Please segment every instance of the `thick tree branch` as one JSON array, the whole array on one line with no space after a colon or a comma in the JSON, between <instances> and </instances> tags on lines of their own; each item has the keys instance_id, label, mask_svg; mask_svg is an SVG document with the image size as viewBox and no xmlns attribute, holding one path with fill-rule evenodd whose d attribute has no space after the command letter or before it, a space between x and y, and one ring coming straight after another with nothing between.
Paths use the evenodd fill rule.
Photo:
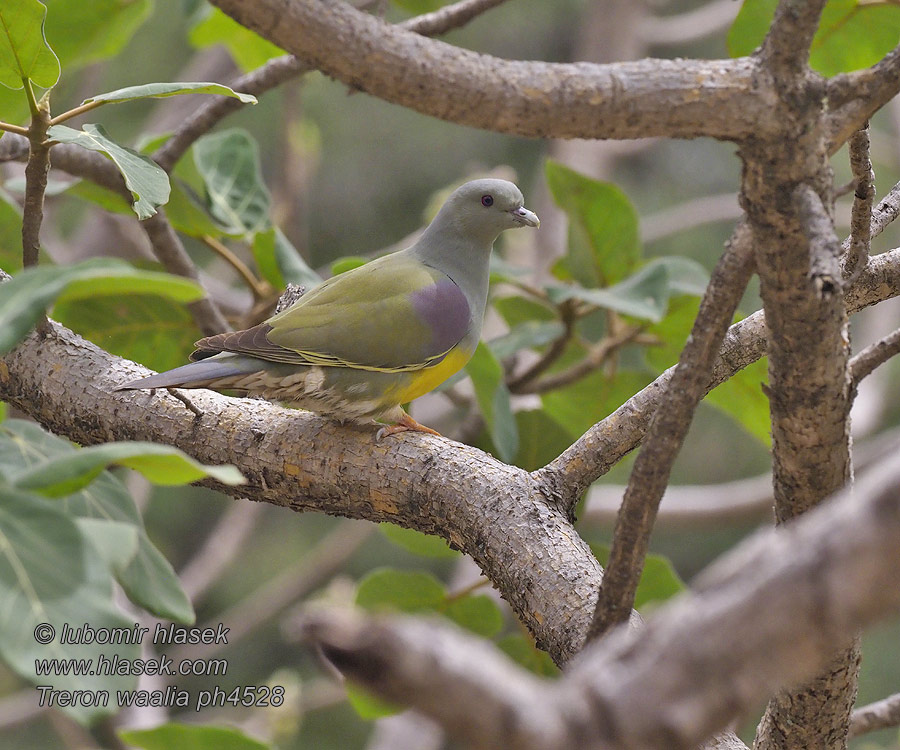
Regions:
<instances>
[{"instance_id":1,"label":"thick tree branch","mask_svg":"<svg viewBox=\"0 0 900 750\"><path fill-rule=\"evenodd\" d=\"M900 91L900 45L869 69L834 76L825 83L830 110L826 122L828 141L828 152L833 153L870 119L873 114L880 109Z\"/></svg>"},{"instance_id":2,"label":"thick tree branch","mask_svg":"<svg viewBox=\"0 0 900 750\"><path fill-rule=\"evenodd\" d=\"M613 626L628 620L632 608L658 507L667 486L671 469L691 423L695 409L706 392L711 372L730 322L752 274L753 266L753 249L749 231L745 223L741 222L712 275L702 301L690 335L651 423L641 451L635 462L616 522L610 554L589 635L592 639L603 634Z\"/></svg>"},{"instance_id":3,"label":"thick tree branch","mask_svg":"<svg viewBox=\"0 0 900 750\"><path fill-rule=\"evenodd\" d=\"M875 195L875 177L870 155L869 128L867 124L851 136L849 143L849 159L855 185L854 196L851 212L851 228L847 258L844 264L844 274L852 278L862 270L868 260L871 238L872 208Z\"/></svg>"},{"instance_id":4,"label":"thick tree branch","mask_svg":"<svg viewBox=\"0 0 900 750\"><path fill-rule=\"evenodd\" d=\"M321 0L214 0L214 4L241 23L287 50L306 63L351 86L384 99L451 122L524 136L575 138L695 137L704 135L737 141L758 134L772 124L766 88L755 86L755 63L750 59L706 61L647 60L606 65L583 63L566 64L504 60L465 50L387 24L344 3Z\"/></svg>"},{"instance_id":5,"label":"thick tree branch","mask_svg":"<svg viewBox=\"0 0 900 750\"><path fill-rule=\"evenodd\" d=\"M401 618L373 619L350 612L329 611L308 615L300 633L322 646L346 675L391 700L414 706L478 747L515 747L519 750L570 748L659 748L689 750L720 728L747 716L776 687L798 683L821 669L835 649L860 628L900 609L900 588L894 584L900 560L900 471L888 462L859 484L855 493L846 492L791 525L756 534L699 576L694 590L659 609L639 630L620 629L588 647L556 683L547 683L516 667L481 640L441 624Z\"/></svg>"},{"instance_id":6,"label":"thick tree branch","mask_svg":"<svg viewBox=\"0 0 900 750\"><path fill-rule=\"evenodd\" d=\"M817 29L820 16L826 0L780 0L776 9L774 18L760 51L761 57L776 79L776 85L791 84L807 70L810 47Z\"/></svg>"},{"instance_id":7,"label":"thick tree branch","mask_svg":"<svg viewBox=\"0 0 900 750\"><path fill-rule=\"evenodd\" d=\"M223 118L245 106L238 99L231 97L216 97L190 114L166 142L152 156L166 172L170 172L177 162L196 140L209 131ZM507 0L461 0L431 13L423 14L398 25L423 36L437 36L464 25L488 10L501 4ZM285 55L269 61L259 68L236 79L230 84L233 90L258 96L312 69L292 55Z\"/></svg>"}]
</instances>

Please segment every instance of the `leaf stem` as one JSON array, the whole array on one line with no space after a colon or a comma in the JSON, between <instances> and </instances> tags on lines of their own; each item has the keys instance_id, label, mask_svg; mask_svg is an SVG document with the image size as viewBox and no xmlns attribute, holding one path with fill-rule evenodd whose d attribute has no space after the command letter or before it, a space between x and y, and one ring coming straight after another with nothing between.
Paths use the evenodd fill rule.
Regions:
<instances>
[{"instance_id":1,"label":"leaf stem","mask_svg":"<svg viewBox=\"0 0 900 750\"><path fill-rule=\"evenodd\" d=\"M271 296L272 289L266 282L258 279L246 264L223 243L211 235L203 235L201 239L203 243L226 261L246 281L257 301Z\"/></svg>"},{"instance_id":2,"label":"leaf stem","mask_svg":"<svg viewBox=\"0 0 900 750\"><path fill-rule=\"evenodd\" d=\"M81 105L65 112L64 112L50 120L50 126L56 125L80 115L92 110L107 103L106 101L96 101L96 100Z\"/></svg>"}]
</instances>

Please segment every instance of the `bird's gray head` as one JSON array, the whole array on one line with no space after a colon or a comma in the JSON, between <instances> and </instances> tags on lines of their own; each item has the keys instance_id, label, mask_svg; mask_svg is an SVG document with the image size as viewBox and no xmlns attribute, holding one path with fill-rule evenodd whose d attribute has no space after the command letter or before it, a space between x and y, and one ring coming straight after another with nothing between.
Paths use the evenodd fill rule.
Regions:
<instances>
[{"instance_id":1,"label":"bird's gray head","mask_svg":"<svg viewBox=\"0 0 900 750\"><path fill-rule=\"evenodd\" d=\"M509 181L497 179L480 179L465 183L451 194L435 218L434 223L447 229L451 228L474 239L491 243L505 230L523 226L537 227L540 223L537 215L524 207L524 199L518 187Z\"/></svg>"}]
</instances>

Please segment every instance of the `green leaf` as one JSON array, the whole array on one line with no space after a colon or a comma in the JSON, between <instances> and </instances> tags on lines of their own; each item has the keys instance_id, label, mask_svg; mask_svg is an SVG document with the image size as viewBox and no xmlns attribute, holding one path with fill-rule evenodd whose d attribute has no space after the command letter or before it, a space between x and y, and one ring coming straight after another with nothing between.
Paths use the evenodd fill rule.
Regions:
<instances>
[{"instance_id":1,"label":"green leaf","mask_svg":"<svg viewBox=\"0 0 900 750\"><path fill-rule=\"evenodd\" d=\"M424 13L432 12L442 7L446 3L441 0L393 0L395 5L408 13L415 15L420 15Z\"/></svg>"},{"instance_id":2,"label":"green leaf","mask_svg":"<svg viewBox=\"0 0 900 750\"><path fill-rule=\"evenodd\" d=\"M404 612L418 612L438 609L444 600L446 592L442 583L429 573L417 571L404 571L388 568L379 568L368 573L358 584L356 598L356 605L371 610L389 609Z\"/></svg>"},{"instance_id":3,"label":"green leaf","mask_svg":"<svg viewBox=\"0 0 900 750\"><path fill-rule=\"evenodd\" d=\"M662 602L685 590L686 586L674 568L670 560L664 556L650 553L646 556L640 581L635 594L634 608L642 612L648 604ZM591 548L598 560L605 566L609 557L609 548L604 545L592 545Z\"/></svg>"},{"instance_id":4,"label":"green leaf","mask_svg":"<svg viewBox=\"0 0 900 750\"><path fill-rule=\"evenodd\" d=\"M637 318L656 322L662 319L667 308L670 291L668 271L662 264L648 266L620 283L606 289L588 289L573 285L548 287L547 292L552 301L559 303L569 299L576 299Z\"/></svg>"},{"instance_id":5,"label":"green leaf","mask_svg":"<svg viewBox=\"0 0 900 750\"><path fill-rule=\"evenodd\" d=\"M201 464L172 446L141 442L114 442L101 445L86 447L63 456L50 459L17 476L14 483L19 488L37 491L48 497L60 497L82 489L92 481L109 465L115 464L136 470L153 483L166 486L186 484L208 477L228 485L242 484L246 481L237 469L232 465L210 466Z\"/></svg>"},{"instance_id":6,"label":"green leaf","mask_svg":"<svg viewBox=\"0 0 900 750\"><path fill-rule=\"evenodd\" d=\"M23 79L29 79L42 88L49 88L55 85L60 75L60 65L58 59L48 44L44 32L44 25L47 9L45 5L37 0L5 0L0 7L0 84L12 89L23 89Z\"/></svg>"},{"instance_id":7,"label":"green leaf","mask_svg":"<svg viewBox=\"0 0 900 750\"><path fill-rule=\"evenodd\" d=\"M221 727L206 725L193 725L171 723L144 730L120 730L119 735L126 744L147 750L213 750L270 750L270 746L248 736L242 732L231 727Z\"/></svg>"},{"instance_id":8,"label":"green leaf","mask_svg":"<svg viewBox=\"0 0 900 750\"><path fill-rule=\"evenodd\" d=\"M522 296L510 296L491 299L491 304L503 318L507 325L512 329L519 325L533 321L546 322L557 320L557 314L552 308L545 304Z\"/></svg>"},{"instance_id":9,"label":"green leaf","mask_svg":"<svg viewBox=\"0 0 900 750\"><path fill-rule=\"evenodd\" d=\"M89 180L79 180L69 183L67 193L80 199L88 201L97 205L108 211L124 215L131 215L133 211L132 206L123 195L101 186Z\"/></svg>"},{"instance_id":10,"label":"green leaf","mask_svg":"<svg viewBox=\"0 0 900 750\"><path fill-rule=\"evenodd\" d=\"M896 46L900 37L900 7L890 2L861 2L857 0L830 0L824 7L818 30L811 45L810 66L827 77L870 66L877 62ZM762 43L774 16L777 0L746 0L729 32L727 40L729 52L734 57L749 54Z\"/></svg>"},{"instance_id":11,"label":"green leaf","mask_svg":"<svg viewBox=\"0 0 900 750\"><path fill-rule=\"evenodd\" d=\"M425 557L436 558L454 558L459 556L459 552L451 549L443 539L437 536L398 526L389 522L381 522L379 527L383 535L393 543L413 554Z\"/></svg>"},{"instance_id":12,"label":"green leaf","mask_svg":"<svg viewBox=\"0 0 900 750\"><path fill-rule=\"evenodd\" d=\"M532 349L546 345L563 335L565 330L563 324L558 321L546 321L528 320L517 325L505 334L487 342L488 346L498 360L502 360L523 349Z\"/></svg>"},{"instance_id":13,"label":"green leaf","mask_svg":"<svg viewBox=\"0 0 900 750\"><path fill-rule=\"evenodd\" d=\"M485 638L492 638L502 631L504 624L503 615L496 603L489 596L483 595L471 595L450 601L444 611L446 616L460 626Z\"/></svg>"},{"instance_id":14,"label":"green leaf","mask_svg":"<svg viewBox=\"0 0 900 750\"><path fill-rule=\"evenodd\" d=\"M168 83L158 82L127 87L90 97L84 100L81 104L86 104L94 102L122 102L148 98L162 98L179 95L190 94L216 94L236 98L245 104L253 104L258 103L256 97L249 94L239 93L227 86L218 83L200 82L176 82Z\"/></svg>"},{"instance_id":15,"label":"green leaf","mask_svg":"<svg viewBox=\"0 0 900 750\"><path fill-rule=\"evenodd\" d=\"M261 274L277 288L284 288L286 281L304 287L307 292L322 283L321 277L313 271L279 228L274 227L263 232L259 232L255 235L253 243L253 254Z\"/></svg>"},{"instance_id":16,"label":"green leaf","mask_svg":"<svg viewBox=\"0 0 900 750\"><path fill-rule=\"evenodd\" d=\"M46 26L47 37L65 69L69 72L88 64L113 57L128 46L134 33L150 15L153 7L152 0L57 0L51 0Z\"/></svg>"},{"instance_id":17,"label":"green leaf","mask_svg":"<svg viewBox=\"0 0 900 750\"><path fill-rule=\"evenodd\" d=\"M107 471L103 471L88 487L55 502L70 518L130 523L138 530L138 550L127 567L121 571L113 571L118 581L132 601L158 616L191 625L195 618L192 607L181 587L180 582L169 564L148 538L144 530L143 521L131 496L122 482ZM14 419L5 421L0 427L0 473L12 481L20 474L51 458L69 455L78 450L69 442L47 432L34 423Z\"/></svg>"},{"instance_id":18,"label":"green leaf","mask_svg":"<svg viewBox=\"0 0 900 750\"><path fill-rule=\"evenodd\" d=\"M506 462L511 461L518 449L519 438L515 420L511 409L509 392L505 384L503 367L485 343L480 342L472 358L465 367L473 382L476 397L490 436L500 458Z\"/></svg>"},{"instance_id":19,"label":"green leaf","mask_svg":"<svg viewBox=\"0 0 900 750\"><path fill-rule=\"evenodd\" d=\"M108 690L111 694L108 706L70 707L62 709L82 722L116 712L115 689L134 689L137 677L131 676L53 674L51 678L37 675L35 662L39 659L96 659L101 653L108 658L135 659L140 655L139 645L60 644L59 639L64 623L76 628L87 622L92 629L111 628L133 629L134 624L117 611L112 600L112 580L107 566L77 525L60 507L32 494L4 487L0 489L0 612L0 656L22 677L39 685L51 685L58 690ZM44 646L35 640L35 629L44 622L55 628L55 637Z\"/></svg>"},{"instance_id":20,"label":"green leaf","mask_svg":"<svg viewBox=\"0 0 900 750\"><path fill-rule=\"evenodd\" d=\"M194 47L202 48L221 43L225 46L232 57L241 69L245 72L258 68L270 59L286 54L283 50L238 23L215 7L190 31L189 40Z\"/></svg>"},{"instance_id":21,"label":"green leaf","mask_svg":"<svg viewBox=\"0 0 900 750\"><path fill-rule=\"evenodd\" d=\"M526 669L541 676L550 677L557 677L560 672L547 653L537 648L531 639L519 634L504 637L497 642L497 646L503 651L514 661Z\"/></svg>"},{"instance_id":22,"label":"green leaf","mask_svg":"<svg viewBox=\"0 0 900 750\"><path fill-rule=\"evenodd\" d=\"M212 216L231 234L251 234L268 229L272 225L269 218L270 194L262 179L257 143L244 129L230 129L204 136L195 143L192 150L195 165L204 181L208 208Z\"/></svg>"},{"instance_id":23,"label":"green leaf","mask_svg":"<svg viewBox=\"0 0 900 750\"><path fill-rule=\"evenodd\" d=\"M134 293L126 295L111 295L56 303L53 313L54 319L111 353L142 364L158 372L171 369L184 363L193 348L193 343L202 336L188 310L183 306L158 295Z\"/></svg>"},{"instance_id":24,"label":"green leaf","mask_svg":"<svg viewBox=\"0 0 900 750\"><path fill-rule=\"evenodd\" d=\"M133 150L115 143L101 126L96 124L85 124L80 131L61 125L51 126L48 130L48 137L55 141L77 145L88 150L103 153L113 161L123 176L127 187L135 198L133 208L139 219L144 220L155 214L157 207L166 203L169 197L170 189L168 176L152 159Z\"/></svg>"},{"instance_id":25,"label":"green leaf","mask_svg":"<svg viewBox=\"0 0 900 750\"><path fill-rule=\"evenodd\" d=\"M404 708L390 703L374 695L362 687L348 681L345 685L346 695L348 702L361 719L372 721L399 713Z\"/></svg>"},{"instance_id":26,"label":"green leaf","mask_svg":"<svg viewBox=\"0 0 900 750\"><path fill-rule=\"evenodd\" d=\"M161 273L141 271L122 261L111 259L92 259L69 267L43 266L26 269L0 285L0 353L6 353L25 337L48 307L55 299L72 300L95 296L147 291L162 294L176 301L188 301L202 297L202 289L189 280Z\"/></svg>"},{"instance_id":27,"label":"green leaf","mask_svg":"<svg viewBox=\"0 0 900 750\"><path fill-rule=\"evenodd\" d=\"M604 287L615 283L629 274L639 261L641 253L638 231L638 216L629 199L617 186L590 178L553 161L547 161L546 176L551 195L569 219L569 249L565 261L568 272L582 285L588 287Z\"/></svg>"},{"instance_id":28,"label":"green leaf","mask_svg":"<svg viewBox=\"0 0 900 750\"><path fill-rule=\"evenodd\" d=\"M79 518L75 520L82 533L92 544L111 570L117 576L129 566L137 554L139 542L139 531L137 527L130 523L90 518Z\"/></svg>"}]
</instances>

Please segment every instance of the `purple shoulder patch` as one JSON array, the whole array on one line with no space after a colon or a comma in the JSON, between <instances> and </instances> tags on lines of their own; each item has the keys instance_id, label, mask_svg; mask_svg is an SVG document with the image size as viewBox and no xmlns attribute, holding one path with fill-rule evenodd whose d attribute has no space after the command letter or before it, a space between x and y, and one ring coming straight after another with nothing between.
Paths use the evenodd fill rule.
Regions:
<instances>
[{"instance_id":1,"label":"purple shoulder patch","mask_svg":"<svg viewBox=\"0 0 900 750\"><path fill-rule=\"evenodd\" d=\"M470 321L470 309L465 295L453 281L447 279L411 293L409 298L416 312L432 331L428 357L447 351L467 334Z\"/></svg>"}]
</instances>

